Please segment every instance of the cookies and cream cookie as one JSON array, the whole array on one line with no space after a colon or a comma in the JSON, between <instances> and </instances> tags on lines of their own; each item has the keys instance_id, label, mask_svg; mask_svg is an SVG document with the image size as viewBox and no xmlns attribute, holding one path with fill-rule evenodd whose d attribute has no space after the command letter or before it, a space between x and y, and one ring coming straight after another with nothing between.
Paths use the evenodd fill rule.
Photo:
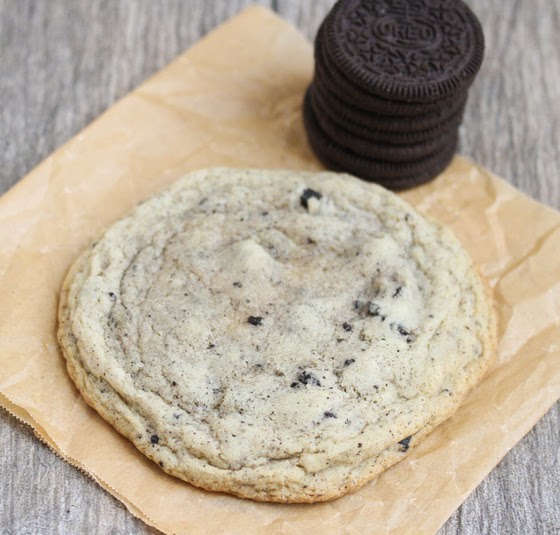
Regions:
<instances>
[{"instance_id":1,"label":"cookies and cream cookie","mask_svg":"<svg viewBox=\"0 0 560 535\"><path fill-rule=\"evenodd\" d=\"M193 172L139 206L107 230L73 265L63 286L59 316L59 338L71 377L88 403L163 470L197 486L257 500L284 502L312 502L335 498L357 488L406 455L407 451L456 409L466 393L481 379L494 354L495 332L492 307L469 256L448 230L426 219L392 193L344 174L290 171L212 169Z\"/></svg>"}]
</instances>

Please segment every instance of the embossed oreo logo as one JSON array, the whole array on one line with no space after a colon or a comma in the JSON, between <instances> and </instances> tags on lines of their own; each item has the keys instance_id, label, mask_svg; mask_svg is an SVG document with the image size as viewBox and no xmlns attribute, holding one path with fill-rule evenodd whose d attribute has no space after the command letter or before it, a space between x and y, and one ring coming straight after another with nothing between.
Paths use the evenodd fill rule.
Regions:
<instances>
[{"instance_id":1,"label":"embossed oreo logo","mask_svg":"<svg viewBox=\"0 0 560 535\"><path fill-rule=\"evenodd\" d=\"M435 45L440 41L440 36L434 27L424 21L411 19L399 20L388 16L377 20L372 24L372 32L377 39L392 45L396 45L409 48L427 48Z\"/></svg>"}]
</instances>

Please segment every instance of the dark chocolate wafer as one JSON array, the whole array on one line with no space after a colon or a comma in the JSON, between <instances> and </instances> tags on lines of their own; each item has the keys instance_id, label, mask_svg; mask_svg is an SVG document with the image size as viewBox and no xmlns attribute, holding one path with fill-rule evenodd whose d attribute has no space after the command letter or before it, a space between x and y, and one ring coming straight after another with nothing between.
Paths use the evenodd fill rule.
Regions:
<instances>
[{"instance_id":1,"label":"dark chocolate wafer","mask_svg":"<svg viewBox=\"0 0 560 535\"><path fill-rule=\"evenodd\" d=\"M442 123L424 131L415 131L393 132L369 128L358 122L353 121L334 110L322 106L320 101L316 99L311 99L311 106L313 109L317 120L323 130L331 137L336 137L336 132L346 132L357 137L367 139L373 142L382 143L388 143L396 145L410 145L428 142L437 138L449 138L457 129L462 121L463 113L462 108L454 115Z\"/></svg>"},{"instance_id":2,"label":"dark chocolate wafer","mask_svg":"<svg viewBox=\"0 0 560 535\"><path fill-rule=\"evenodd\" d=\"M339 146L347 149L356 154L370 158L380 159L392 162L414 162L427 157L443 150L449 142L449 137L440 135L442 133L438 131L437 136L420 143L401 145L390 144L383 141L373 141L369 138L357 136L337 126L331 126L327 118L327 128L322 128L326 120L321 120L316 116L317 122L328 137ZM307 105L314 109L312 104L313 98L311 94L311 88L309 88L305 97L311 101Z\"/></svg>"},{"instance_id":3,"label":"dark chocolate wafer","mask_svg":"<svg viewBox=\"0 0 560 535\"><path fill-rule=\"evenodd\" d=\"M467 91L481 65L484 53L484 39L481 27L477 18L462 0L427 0L404 2L400 0L339 0L325 21L324 31L325 49L329 58L353 82L367 91L387 99L420 102L429 102Z\"/></svg>"},{"instance_id":4,"label":"dark chocolate wafer","mask_svg":"<svg viewBox=\"0 0 560 535\"><path fill-rule=\"evenodd\" d=\"M305 98L303 108L303 117L309 143L318 158L331 168L345 171L365 179L374 181L390 187L411 187L417 184L414 179L427 181L447 166L455 151L457 143L457 133L452 137L444 149L426 158L420 159L414 162L406 162L398 163L360 156L336 144L321 128L310 105L310 100Z\"/></svg>"},{"instance_id":5,"label":"dark chocolate wafer","mask_svg":"<svg viewBox=\"0 0 560 535\"><path fill-rule=\"evenodd\" d=\"M428 130L443 124L464 108L467 98L466 94L462 96L448 108L444 108L425 114L408 117L385 115L364 111L345 103L334 94L330 93L327 88L320 85L316 79L311 85L312 97L320 102L322 107L342 116L348 120L362 125L366 128L391 132L415 132Z\"/></svg>"},{"instance_id":6,"label":"dark chocolate wafer","mask_svg":"<svg viewBox=\"0 0 560 535\"><path fill-rule=\"evenodd\" d=\"M407 117L435 112L443 108L447 109L453 106L457 100L465 96L466 92L451 95L444 99L421 103L386 99L371 93L356 85L341 72L337 68L325 55L324 50L323 26L320 26L315 42L315 65L314 80L320 85L327 88L345 102L354 107L380 114Z\"/></svg>"}]
</instances>

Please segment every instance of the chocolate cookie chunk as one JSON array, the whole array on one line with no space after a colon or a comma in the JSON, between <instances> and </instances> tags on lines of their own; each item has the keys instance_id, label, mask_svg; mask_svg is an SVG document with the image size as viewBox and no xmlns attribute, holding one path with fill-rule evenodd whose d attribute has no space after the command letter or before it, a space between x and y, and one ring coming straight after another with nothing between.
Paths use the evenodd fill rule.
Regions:
<instances>
[{"instance_id":1,"label":"chocolate cookie chunk","mask_svg":"<svg viewBox=\"0 0 560 535\"><path fill-rule=\"evenodd\" d=\"M425 0L405 3L400 0L339 0L325 22L325 48L334 64L354 83L372 93L388 99L421 102L429 102L465 91L473 80L481 65L484 52L484 39L481 27L477 18L462 0Z\"/></svg>"}]
</instances>

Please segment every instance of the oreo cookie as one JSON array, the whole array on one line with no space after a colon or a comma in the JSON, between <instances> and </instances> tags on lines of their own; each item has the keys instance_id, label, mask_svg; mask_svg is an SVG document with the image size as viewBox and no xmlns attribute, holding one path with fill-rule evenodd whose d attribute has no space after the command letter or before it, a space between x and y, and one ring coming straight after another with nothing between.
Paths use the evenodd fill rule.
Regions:
<instances>
[{"instance_id":1,"label":"oreo cookie","mask_svg":"<svg viewBox=\"0 0 560 535\"><path fill-rule=\"evenodd\" d=\"M308 106L312 109L318 125L329 138L339 146L359 155L371 158L385 160L389 162L413 162L427 157L444 149L448 142L448 138L440 136L438 131L434 136L416 143L396 144L387 142L387 133L377 132L379 141L372 140L371 132L368 130L367 137L356 135L338 126L330 120L325 113L317 113L313 103L313 97L310 93L311 88L309 88L305 98L309 100Z\"/></svg>"},{"instance_id":2,"label":"oreo cookie","mask_svg":"<svg viewBox=\"0 0 560 535\"><path fill-rule=\"evenodd\" d=\"M369 177L367 175L368 170L356 169L351 170L343 165L338 164L330 161L326 158L322 158L317 156L322 163L328 168L334 171L351 174L356 177L361 178L367 181L379 184L388 189L395 191L400 191L417 187L427 183L434 179L446 169L451 161L455 151L447 162L444 158L438 166L434 166L432 169L428 169L421 173L417 173L411 176L397 179L391 178L385 178L377 176ZM367 174L359 174L363 172Z\"/></svg>"},{"instance_id":3,"label":"oreo cookie","mask_svg":"<svg viewBox=\"0 0 560 535\"><path fill-rule=\"evenodd\" d=\"M409 162L394 162L362 156L337 144L322 130L312 109L309 98L305 98L303 108L303 117L309 143L318 158L326 165L332 169L348 172L364 179L376 182L393 189L401 189L418 185L432 178L447 166L453 157L457 144L457 135L453 136L441 150L427 157Z\"/></svg>"},{"instance_id":4,"label":"oreo cookie","mask_svg":"<svg viewBox=\"0 0 560 535\"><path fill-rule=\"evenodd\" d=\"M338 0L325 22L324 33L324 46L328 56L340 71L356 85L377 96L398 101L431 102L466 91L474 79L482 63L484 52L484 38L479 21L466 4L461 0L428 0L414 1L392 0Z\"/></svg>"},{"instance_id":5,"label":"oreo cookie","mask_svg":"<svg viewBox=\"0 0 560 535\"><path fill-rule=\"evenodd\" d=\"M322 24L317 34L314 53L315 65L314 80L318 86L328 87L330 91L338 96L342 101L365 111L395 116L411 116L427 114L445 108L452 107L457 100L467 94L453 94L446 98L429 102L400 101L383 98L371 93L356 85L334 66L325 55L324 49L323 26Z\"/></svg>"},{"instance_id":6,"label":"oreo cookie","mask_svg":"<svg viewBox=\"0 0 560 535\"><path fill-rule=\"evenodd\" d=\"M397 132L371 128L358 121L353 121L346 117L338 110L322 106L320 99L315 98L311 95L310 104L321 127L331 138L337 138L337 134L342 136L346 134L354 136L363 140L368 140L372 143L384 143L401 146L414 145L428 142L437 138L448 139L452 133L456 131L462 121L464 108L460 108L453 116L429 129L416 131L412 130L405 130Z\"/></svg>"},{"instance_id":7,"label":"oreo cookie","mask_svg":"<svg viewBox=\"0 0 560 535\"><path fill-rule=\"evenodd\" d=\"M323 109L336 110L337 115L343 117L345 122L358 123L366 128L388 132L420 132L432 129L444 124L463 110L467 99L467 94L463 95L450 106L441 108L430 113L405 117L378 114L359 109L347 104L319 84L315 80L311 86L313 100L317 100Z\"/></svg>"}]
</instances>

